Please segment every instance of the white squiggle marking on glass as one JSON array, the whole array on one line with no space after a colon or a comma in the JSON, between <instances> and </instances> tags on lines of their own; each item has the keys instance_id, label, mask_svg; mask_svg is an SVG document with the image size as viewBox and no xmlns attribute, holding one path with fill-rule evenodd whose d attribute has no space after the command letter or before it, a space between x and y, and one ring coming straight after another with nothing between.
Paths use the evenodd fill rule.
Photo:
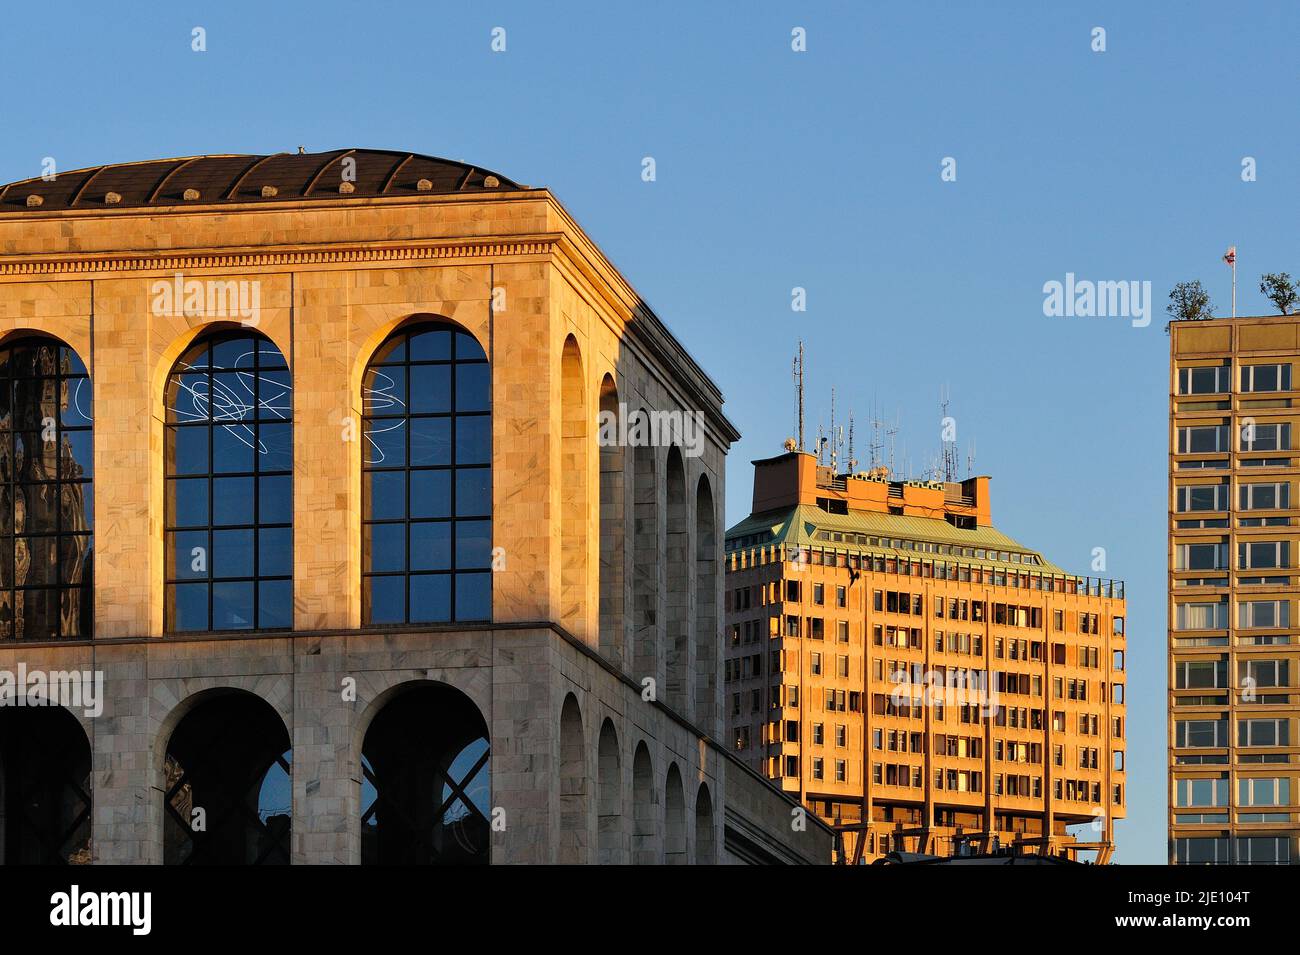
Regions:
<instances>
[{"instance_id":1,"label":"white squiggle marking on glass","mask_svg":"<svg viewBox=\"0 0 1300 955\"><path fill-rule=\"evenodd\" d=\"M249 351L238 356L231 368L215 365L196 365L180 362L173 374L178 390L188 395L193 411L183 410L178 399L171 409L178 419L190 421L241 422L250 417L257 406L287 421L291 412L291 384L241 369L245 359L251 359L255 352ZM269 453L265 443L255 439L253 428L242 424L219 424L223 429L245 445L264 455ZM274 395L264 396L256 406L256 381L265 390L267 385L279 390ZM278 363L282 358L277 350L261 349L260 354L272 356ZM186 372L204 375L192 384L186 382L183 376ZM233 372L235 387L216 375Z\"/></svg>"},{"instance_id":2,"label":"white squiggle marking on glass","mask_svg":"<svg viewBox=\"0 0 1300 955\"><path fill-rule=\"evenodd\" d=\"M378 369L373 369L376 388L368 388L363 384L362 392L363 414L368 415L389 412L396 408L406 408L405 403L391 391L397 386L395 380ZM372 449L368 460L372 464L382 464L387 456L371 436L401 429L406 424L405 419L400 419L390 423L385 427L373 427L363 430L363 436ZM381 383L381 378L386 384Z\"/></svg>"}]
</instances>

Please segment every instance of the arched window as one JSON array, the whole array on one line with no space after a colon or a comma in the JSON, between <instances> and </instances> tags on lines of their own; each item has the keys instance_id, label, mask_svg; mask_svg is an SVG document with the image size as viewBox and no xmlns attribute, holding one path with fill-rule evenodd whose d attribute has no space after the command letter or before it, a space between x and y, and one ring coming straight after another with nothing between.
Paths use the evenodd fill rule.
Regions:
<instances>
[{"instance_id":1,"label":"arched window","mask_svg":"<svg viewBox=\"0 0 1300 955\"><path fill-rule=\"evenodd\" d=\"M196 342L176 362L168 378L165 394L166 540L165 628L171 631L275 629L292 627L292 383L284 358L273 342L252 331L215 333Z\"/></svg>"},{"instance_id":2,"label":"arched window","mask_svg":"<svg viewBox=\"0 0 1300 955\"><path fill-rule=\"evenodd\" d=\"M284 865L290 862L292 803L292 753L289 733L276 709L259 697L242 690L207 691L181 719L169 737L164 764L164 864L174 865Z\"/></svg>"},{"instance_id":3,"label":"arched window","mask_svg":"<svg viewBox=\"0 0 1300 955\"><path fill-rule=\"evenodd\" d=\"M674 445L668 451L666 470L667 482L666 545L665 557L666 579L665 608L666 693L660 696L680 713L688 714L690 661L690 561L684 462L679 448Z\"/></svg>"},{"instance_id":4,"label":"arched window","mask_svg":"<svg viewBox=\"0 0 1300 955\"><path fill-rule=\"evenodd\" d=\"M707 865L716 863L716 842L713 827L713 811L711 798L707 784L701 783L697 792L695 818L695 865Z\"/></svg>"},{"instance_id":5,"label":"arched window","mask_svg":"<svg viewBox=\"0 0 1300 955\"><path fill-rule=\"evenodd\" d=\"M472 335L446 322L424 321L401 327L379 347L366 370L362 388L363 434L363 619L370 624L491 620L491 441L490 368L484 351Z\"/></svg>"},{"instance_id":6,"label":"arched window","mask_svg":"<svg viewBox=\"0 0 1300 955\"><path fill-rule=\"evenodd\" d=\"M77 718L62 706L40 705L16 706L11 698L8 705L0 706L0 831L0 865L90 865L91 858L92 775L90 742Z\"/></svg>"},{"instance_id":7,"label":"arched window","mask_svg":"<svg viewBox=\"0 0 1300 955\"><path fill-rule=\"evenodd\" d=\"M601 428L598 435L600 471L599 486L599 529L600 539L599 588L599 643L602 653L621 667L626 666L624 632L625 628L624 593L626 551L624 447L610 431L616 431L621 417L618 392L612 377L607 374L602 382L600 397Z\"/></svg>"},{"instance_id":8,"label":"arched window","mask_svg":"<svg viewBox=\"0 0 1300 955\"><path fill-rule=\"evenodd\" d=\"M590 825L589 790L585 736L580 708L575 696L571 693L566 696L562 709L559 734L560 744L559 788L560 806L560 831L559 864L583 864L588 861Z\"/></svg>"},{"instance_id":9,"label":"arched window","mask_svg":"<svg viewBox=\"0 0 1300 955\"><path fill-rule=\"evenodd\" d=\"M588 419L581 352L574 337L570 335L565 342L562 355L561 410L562 415L560 509L561 535L561 588L560 603L563 624L580 639L587 635L588 545L591 530L588 503L589 466Z\"/></svg>"},{"instance_id":10,"label":"arched window","mask_svg":"<svg viewBox=\"0 0 1300 955\"><path fill-rule=\"evenodd\" d=\"M492 826L490 744L487 725L474 701L460 691L443 683L417 683L403 688L378 711L365 734L362 747L361 828L362 864L401 865L488 865Z\"/></svg>"},{"instance_id":11,"label":"arched window","mask_svg":"<svg viewBox=\"0 0 1300 955\"><path fill-rule=\"evenodd\" d=\"M93 608L93 521L92 394L86 369L74 351L53 338L27 338L0 349L0 639L48 640L91 637Z\"/></svg>"},{"instance_id":12,"label":"arched window","mask_svg":"<svg viewBox=\"0 0 1300 955\"><path fill-rule=\"evenodd\" d=\"M653 766L646 743L639 741L634 752L632 790L633 815L632 824L632 864L647 865L659 864L662 860L662 845L658 840L657 798L654 782Z\"/></svg>"},{"instance_id":13,"label":"arched window","mask_svg":"<svg viewBox=\"0 0 1300 955\"><path fill-rule=\"evenodd\" d=\"M721 640L717 623L717 607L716 522L711 487L706 476L700 475L696 493L695 602L695 629L696 723L713 734L717 715L717 649Z\"/></svg>"},{"instance_id":14,"label":"arched window","mask_svg":"<svg viewBox=\"0 0 1300 955\"><path fill-rule=\"evenodd\" d=\"M689 862L687 847L686 816L682 778L676 763L669 766L665 784L665 863L671 865L683 865Z\"/></svg>"},{"instance_id":15,"label":"arched window","mask_svg":"<svg viewBox=\"0 0 1300 955\"><path fill-rule=\"evenodd\" d=\"M624 823L621 760L617 735L612 722L607 718L602 725L598 746L598 842L599 856L597 861L601 864L624 864L627 860L627 847Z\"/></svg>"},{"instance_id":16,"label":"arched window","mask_svg":"<svg viewBox=\"0 0 1300 955\"><path fill-rule=\"evenodd\" d=\"M643 444L633 445L633 569L633 611L634 615L633 676L638 682L648 676L660 681L661 650L659 606L660 592L660 546L657 461L655 447Z\"/></svg>"}]
</instances>

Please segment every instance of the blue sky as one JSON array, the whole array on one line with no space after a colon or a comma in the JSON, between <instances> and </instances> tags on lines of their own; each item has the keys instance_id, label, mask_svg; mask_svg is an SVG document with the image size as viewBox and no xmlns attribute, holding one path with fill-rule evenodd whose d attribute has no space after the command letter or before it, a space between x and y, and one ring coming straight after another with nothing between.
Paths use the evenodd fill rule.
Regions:
<instances>
[{"instance_id":1,"label":"blue sky","mask_svg":"<svg viewBox=\"0 0 1300 955\"><path fill-rule=\"evenodd\" d=\"M806 341L811 421L826 420L832 385L865 434L871 404L900 423L899 445L918 469L939 446L939 387L948 385L962 453L976 441L976 471L991 474L995 522L1074 572L1088 573L1094 547L1106 548L1107 573L1129 583L1129 820L1119 826L1119 862L1165 861L1165 566L1167 354L1163 307L1172 282L1200 277L1223 315L1229 308L1229 273L1218 257L1234 242L1240 251L1239 314L1271 312L1256 288L1261 271L1300 270L1296 36L1300 36L1300 7L1287 3L830 3L680 4L320 3L310 5L230 2L143 4L16 5L7 11L0 79L11 94L1 107L0 182L39 175L45 155L65 170L100 163L212 152L265 152L357 146L406 149L470 161L554 192L725 391L728 413L745 436L730 455L728 523L748 512L751 459L775 453L794 427L789 365L797 338ZM1121 318L1045 318L1042 285L1070 273L1092 280L1150 280L1155 300L1148 328ZM792 287L807 289L807 312L790 310ZM506 28L506 53L490 51L490 30ZM193 27L207 30L207 53L190 50ZM793 27L807 29L807 52L790 50ZM957 160L957 181L940 181L943 157ZM642 157L655 157L657 181L641 181ZM1255 157L1257 181L1241 181L1242 158ZM1106 52L1091 51L1091 29L1106 29Z\"/></svg>"}]
</instances>

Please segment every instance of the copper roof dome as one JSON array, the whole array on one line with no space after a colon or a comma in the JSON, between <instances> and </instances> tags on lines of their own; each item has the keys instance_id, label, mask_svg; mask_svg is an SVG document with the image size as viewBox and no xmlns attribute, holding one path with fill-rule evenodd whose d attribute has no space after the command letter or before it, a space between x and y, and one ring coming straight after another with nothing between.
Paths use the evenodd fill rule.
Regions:
<instances>
[{"instance_id":1,"label":"copper roof dome","mask_svg":"<svg viewBox=\"0 0 1300 955\"><path fill-rule=\"evenodd\" d=\"M525 187L490 171L459 162L407 152L361 149L343 149L318 153L281 153L270 155L213 155L113 164L60 173L51 181L38 177L0 186L0 212L124 209L312 199L390 197L512 190Z\"/></svg>"}]
</instances>

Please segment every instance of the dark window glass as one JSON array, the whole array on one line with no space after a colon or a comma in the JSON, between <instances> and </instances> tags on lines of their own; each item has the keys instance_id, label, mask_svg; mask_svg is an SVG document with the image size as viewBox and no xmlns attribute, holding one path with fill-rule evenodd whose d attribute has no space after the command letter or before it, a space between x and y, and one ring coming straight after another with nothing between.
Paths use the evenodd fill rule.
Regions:
<instances>
[{"instance_id":1,"label":"dark window glass","mask_svg":"<svg viewBox=\"0 0 1300 955\"><path fill-rule=\"evenodd\" d=\"M292 397L290 373L276 345L256 333L233 331L201 339L176 362L166 385L166 629L173 631L291 628L292 622Z\"/></svg>"},{"instance_id":2,"label":"dark window glass","mask_svg":"<svg viewBox=\"0 0 1300 955\"><path fill-rule=\"evenodd\" d=\"M368 624L486 621L491 619L491 467L490 368L483 350L472 336L445 323L429 322L401 328L378 348L364 376L362 397L363 585L364 618Z\"/></svg>"},{"instance_id":3,"label":"dark window glass","mask_svg":"<svg viewBox=\"0 0 1300 955\"><path fill-rule=\"evenodd\" d=\"M52 640L92 637L93 521L92 391L86 369L73 350L53 339L29 338L0 349L0 639Z\"/></svg>"}]
</instances>

